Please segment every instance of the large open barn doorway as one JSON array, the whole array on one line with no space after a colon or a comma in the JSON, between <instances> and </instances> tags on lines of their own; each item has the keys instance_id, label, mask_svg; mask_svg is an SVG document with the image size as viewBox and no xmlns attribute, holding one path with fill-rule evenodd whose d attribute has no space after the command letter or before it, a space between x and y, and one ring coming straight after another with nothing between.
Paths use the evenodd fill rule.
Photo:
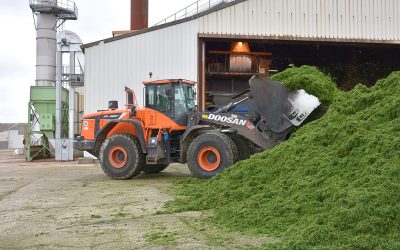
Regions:
<instances>
[{"instance_id":1,"label":"large open barn doorway","mask_svg":"<svg viewBox=\"0 0 400 250\"><path fill-rule=\"evenodd\" d=\"M358 83L372 85L379 79L384 77L396 70L400 70L400 45L394 44L377 44L342 42L290 41L265 40L261 39L209 38L200 39L199 46L199 104L202 109L210 105L224 103L233 96L248 88L248 80L255 74L267 74L271 75L292 66L311 65L317 66L326 73L330 74L341 88L347 90L352 88Z\"/></svg>"}]
</instances>

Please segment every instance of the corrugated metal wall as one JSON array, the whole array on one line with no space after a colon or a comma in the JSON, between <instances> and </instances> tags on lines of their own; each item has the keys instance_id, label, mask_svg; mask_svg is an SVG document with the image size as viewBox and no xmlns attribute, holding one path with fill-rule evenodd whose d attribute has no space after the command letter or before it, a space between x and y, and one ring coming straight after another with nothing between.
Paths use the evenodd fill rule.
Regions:
<instances>
[{"instance_id":1,"label":"corrugated metal wall","mask_svg":"<svg viewBox=\"0 0 400 250\"><path fill-rule=\"evenodd\" d=\"M149 72L153 73L152 79L185 78L191 80L197 80L197 34L198 32L197 21L191 21L185 23L123 39L108 43L104 43L85 49L85 57L86 63L85 74L85 113L95 112L96 110L107 108L108 100L118 100L121 109L125 103L124 85L133 88L136 92L138 101L141 105L143 97L141 81L149 79Z\"/></svg>"},{"instance_id":2,"label":"corrugated metal wall","mask_svg":"<svg viewBox=\"0 0 400 250\"><path fill-rule=\"evenodd\" d=\"M19 131L17 130L9 130L8 133L8 149L22 149L24 148L23 139L24 141L24 136L23 134L19 134Z\"/></svg>"},{"instance_id":3,"label":"corrugated metal wall","mask_svg":"<svg viewBox=\"0 0 400 250\"><path fill-rule=\"evenodd\" d=\"M345 39L390 40L400 40L400 0L249 0L199 18L200 32L218 34L247 35L278 36L299 37Z\"/></svg>"}]
</instances>

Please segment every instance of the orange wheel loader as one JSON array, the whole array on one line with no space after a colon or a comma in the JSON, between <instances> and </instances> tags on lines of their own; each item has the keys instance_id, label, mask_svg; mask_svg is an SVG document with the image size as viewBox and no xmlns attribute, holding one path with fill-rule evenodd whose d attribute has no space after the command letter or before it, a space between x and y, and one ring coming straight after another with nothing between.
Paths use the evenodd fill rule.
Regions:
<instances>
[{"instance_id":1,"label":"orange wheel loader","mask_svg":"<svg viewBox=\"0 0 400 250\"><path fill-rule=\"evenodd\" d=\"M249 80L249 89L235 96L225 105L208 107L204 112L198 111L195 102L195 82L180 79L170 80L161 80L145 82L145 93L144 107L139 108L133 91L127 88L127 109L118 109L118 104L110 102L109 109L91 114L87 114L83 117L81 134L74 143L74 148L87 151L97 157L104 172L113 179L129 179L143 172L150 174L157 173L164 170L169 164L177 162L187 164L193 176L199 178L210 178L240 160L248 158L254 153L271 148L283 141L299 126L309 119L310 114L320 105L318 98L308 94L303 90L291 91L282 84L260 76L255 76Z\"/></svg>"}]
</instances>

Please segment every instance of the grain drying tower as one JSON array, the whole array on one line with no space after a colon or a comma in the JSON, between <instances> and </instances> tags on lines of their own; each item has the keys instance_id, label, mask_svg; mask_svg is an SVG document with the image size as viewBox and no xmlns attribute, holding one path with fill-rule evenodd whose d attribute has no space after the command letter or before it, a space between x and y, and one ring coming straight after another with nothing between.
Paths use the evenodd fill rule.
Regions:
<instances>
[{"instance_id":1,"label":"grain drying tower","mask_svg":"<svg viewBox=\"0 0 400 250\"><path fill-rule=\"evenodd\" d=\"M35 86L31 86L30 95L30 100L28 106L28 133L26 142L27 156L28 162L33 159L42 157L55 156L57 160L70 160L68 132L68 111L69 99L68 90L62 86L62 72L57 73L57 60L56 53L59 49L57 46L57 28L67 20L77 20L78 12L77 6L73 1L67 0L30 0L29 4L34 16L34 20L36 31L36 75ZM58 65L61 69L63 65Z\"/></svg>"}]
</instances>

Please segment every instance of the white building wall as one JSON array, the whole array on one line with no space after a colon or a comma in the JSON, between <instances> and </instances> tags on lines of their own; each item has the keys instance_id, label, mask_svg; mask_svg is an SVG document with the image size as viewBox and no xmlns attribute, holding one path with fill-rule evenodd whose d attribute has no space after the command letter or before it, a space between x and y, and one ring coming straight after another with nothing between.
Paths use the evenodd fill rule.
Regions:
<instances>
[{"instance_id":1,"label":"white building wall","mask_svg":"<svg viewBox=\"0 0 400 250\"><path fill-rule=\"evenodd\" d=\"M23 149L24 147L23 143L24 137L23 133L21 136L18 131L19 130L9 130L8 133L8 148L11 149Z\"/></svg>"},{"instance_id":2,"label":"white building wall","mask_svg":"<svg viewBox=\"0 0 400 250\"><path fill-rule=\"evenodd\" d=\"M345 39L358 39L371 40L394 41L400 44L400 0L248 0L213 13L203 16L198 19L201 33L237 35L251 35L308 38Z\"/></svg>"},{"instance_id":3,"label":"white building wall","mask_svg":"<svg viewBox=\"0 0 400 250\"><path fill-rule=\"evenodd\" d=\"M135 90L138 101L141 106L143 98L143 86L141 82L144 80L149 80L149 72L153 73L153 80L158 79L179 78L197 81L197 46L198 22L194 20L188 22L158 30L107 43L101 43L85 50L86 61L85 82L85 113L95 112L99 109L106 109L109 100L118 100L120 108L124 108L125 100L124 86L127 86Z\"/></svg>"}]
</instances>

